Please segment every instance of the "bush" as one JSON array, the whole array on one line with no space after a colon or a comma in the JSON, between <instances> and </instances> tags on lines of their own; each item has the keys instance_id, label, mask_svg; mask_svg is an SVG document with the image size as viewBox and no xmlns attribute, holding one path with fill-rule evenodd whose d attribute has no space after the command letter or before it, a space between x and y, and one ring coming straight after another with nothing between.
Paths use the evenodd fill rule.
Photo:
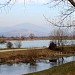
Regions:
<instances>
[{"instance_id":1,"label":"bush","mask_svg":"<svg viewBox=\"0 0 75 75\"><path fill-rule=\"evenodd\" d=\"M7 43L7 48L12 48L13 44L10 42Z\"/></svg>"},{"instance_id":2,"label":"bush","mask_svg":"<svg viewBox=\"0 0 75 75\"><path fill-rule=\"evenodd\" d=\"M56 50L56 46L57 47L55 43L54 42L50 42L49 47L49 49Z\"/></svg>"},{"instance_id":3,"label":"bush","mask_svg":"<svg viewBox=\"0 0 75 75\"><path fill-rule=\"evenodd\" d=\"M28 53L26 61L27 59L30 64L31 65L36 65L37 53L37 51L35 50L33 50L29 52Z\"/></svg>"}]
</instances>

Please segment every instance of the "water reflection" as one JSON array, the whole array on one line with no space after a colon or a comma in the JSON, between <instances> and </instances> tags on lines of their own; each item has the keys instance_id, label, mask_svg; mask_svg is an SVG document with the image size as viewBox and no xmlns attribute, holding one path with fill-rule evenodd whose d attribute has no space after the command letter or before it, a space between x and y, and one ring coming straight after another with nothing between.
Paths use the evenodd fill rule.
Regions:
<instances>
[{"instance_id":1,"label":"water reflection","mask_svg":"<svg viewBox=\"0 0 75 75\"><path fill-rule=\"evenodd\" d=\"M34 66L30 65L28 69L30 73L31 72L35 72L37 69L37 65L32 65Z\"/></svg>"},{"instance_id":2,"label":"water reflection","mask_svg":"<svg viewBox=\"0 0 75 75\"><path fill-rule=\"evenodd\" d=\"M22 63L10 65L4 64L6 65L0 65L0 75L20 75L33 72L44 70L50 68L54 66L61 65L59 64L66 63L72 61L74 61L75 60L75 56L71 56L69 57L65 57L57 59L57 62L51 62L48 60L38 60L36 61L36 65L33 66L29 64Z\"/></svg>"}]
</instances>

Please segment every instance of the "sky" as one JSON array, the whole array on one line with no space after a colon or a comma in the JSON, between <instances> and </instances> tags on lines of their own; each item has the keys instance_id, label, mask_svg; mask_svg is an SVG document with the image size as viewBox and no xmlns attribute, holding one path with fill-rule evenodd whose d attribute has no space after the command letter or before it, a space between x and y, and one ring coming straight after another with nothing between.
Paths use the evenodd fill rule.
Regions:
<instances>
[{"instance_id":1,"label":"sky","mask_svg":"<svg viewBox=\"0 0 75 75\"><path fill-rule=\"evenodd\" d=\"M24 0L16 0L16 2L11 2L11 6L9 3L9 5L5 7L0 9L0 27L10 26L14 26L22 23L31 23L35 25L47 25L48 24L43 15L43 14L48 17L50 16L51 18L54 14L55 16L55 12L51 10L50 11L49 5L44 5L50 1L48 0L25 0L25 4L24 5ZM0 0L0 4L3 3L5 3ZM12 4L15 3L14 5Z\"/></svg>"},{"instance_id":2,"label":"sky","mask_svg":"<svg viewBox=\"0 0 75 75\"><path fill-rule=\"evenodd\" d=\"M8 27L13 26L24 23L30 23L36 25L45 25L49 26L50 25L46 20L43 15L44 15L49 18L52 19L50 18L54 18L59 15L60 12L61 14L60 9L62 10L63 7L64 9L64 6L60 8L56 8L56 7L53 9L52 9L49 7L53 5L50 4L46 4L49 2L51 3L53 1L51 0L25 0L25 2L24 4L24 0L16 0L16 3L15 0L12 0L11 4L10 4L7 6L3 8L0 8L0 27ZM7 3L5 2L9 0L0 0L0 4ZM59 7L62 6L60 3ZM55 2L52 3L53 4Z\"/></svg>"},{"instance_id":3,"label":"sky","mask_svg":"<svg viewBox=\"0 0 75 75\"><path fill-rule=\"evenodd\" d=\"M25 6L23 0L19 0L13 5L11 9L8 7L11 7L11 6L7 7L1 9L0 16L0 26L11 26L23 23L25 22L26 23L27 22L35 24L39 25L37 24L42 24L43 20L44 20L42 14L43 16L44 10L44 9L40 3L35 3L35 1L31 3L29 2L28 1L28 0L27 1L25 4Z\"/></svg>"}]
</instances>

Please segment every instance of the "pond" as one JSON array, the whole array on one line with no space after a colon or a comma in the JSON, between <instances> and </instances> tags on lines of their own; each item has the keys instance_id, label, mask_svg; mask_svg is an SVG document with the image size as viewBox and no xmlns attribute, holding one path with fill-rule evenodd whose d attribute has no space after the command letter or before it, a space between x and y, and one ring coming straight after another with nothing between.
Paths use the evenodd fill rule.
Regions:
<instances>
[{"instance_id":1,"label":"pond","mask_svg":"<svg viewBox=\"0 0 75 75\"><path fill-rule=\"evenodd\" d=\"M26 40L28 41L24 40L22 41L21 42L22 45L21 48L26 48L39 47L48 47L50 42L51 41L53 40ZM64 44L67 45L75 44L75 40L65 40L67 41L63 40ZM0 44L0 48L6 48L6 44ZM9 41L13 43L13 47L15 47L15 42L17 41Z\"/></svg>"},{"instance_id":2,"label":"pond","mask_svg":"<svg viewBox=\"0 0 75 75\"><path fill-rule=\"evenodd\" d=\"M58 66L58 65L72 61L74 61L75 60L75 56L71 56L67 57L63 57L64 59L62 63L62 59L60 57L59 59L60 63L57 62L59 61L55 62L49 62L49 60L42 60L38 61L38 59L35 66L29 65L31 64L22 63L10 65L4 64L5 65L0 65L0 75L20 75L30 73L39 71L44 70L50 68L54 66Z\"/></svg>"}]
</instances>

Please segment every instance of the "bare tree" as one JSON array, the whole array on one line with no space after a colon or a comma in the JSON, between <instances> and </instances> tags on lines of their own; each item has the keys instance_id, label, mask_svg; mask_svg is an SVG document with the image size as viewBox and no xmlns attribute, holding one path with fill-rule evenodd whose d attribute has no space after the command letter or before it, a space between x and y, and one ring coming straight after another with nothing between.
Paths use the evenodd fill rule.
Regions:
<instances>
[{"instance_id":1,"label":"bare tree","mask_svg":"<svg viewBox=\"0 0 75 75\"><path fill-rule=\"evenodd\" d=\"M22 44L21 41L16 41L15 44L16 48L21 48Z\"/></svg>"},{"instance_id":2,"label":"bare tree","mask_svg":"<svg viewBox=\"0 0 75 75\"><path fill-rule=\"evenodd\" d=\"M66 32L65 30L59 28L52 31L51 36L53 36L54 39L53 40L56 40L54 41L58 46L61 46L64 45L65 43L64 41L66 41L64 39L66 39L67 33L68 31ZM64 40L64 41L63 41Z\"/></svg>"},{"instance_id":3,"label":"bare tree","mask_svg":"<svg viewBox=\"0 0 75 75\"><path fill-rule=\"evenodd\" d=\"M54 21L51 21L52 20L44 15L43 15L46 20L46 21L50 23L50 25L56 26L56 27L74 27L75 26L75 24L72 23L73 21L70 20L70 21L68 21L69 16L71 15L73 17L72 15L75 12L75 0L50 0L51 1L45 4L45 5L49 5L50 4L50 9L54 9L56 6L59 10L57 10L61 12L61 15L60 15L57 17L58 18L59 16L62 16L59 18L59 21L56 23ZM60 23L62 23L68 21L69 24L66 24L66 25L64 24L62 25ZM60 7L62 10L60 10ZM64 21L64 20L66 20ZM60 19L61 18L61 19ZM67 18L67 19L66 18ZM71 24L70 23L71 23Z\"/></svg>"},{"instance_id":4,"label":"bare tree","mask_svg":"<svg viewBox=\"0 0 75 75\"><path fill-rule=\"evenodd\" d=\"M59 46L55 49L58 50L62 50L63 52L64 46L65 44L66 46L67 40L66 42L67 34L68 30L67 32L64 30L60 28L56 29L55 29L51 35L52 35L54 39L52 41L56 44L54 45ZM59 49L59 47L60 47L60 48Z\"/></svg>"},{"instance_id":5,"label":"bare tree","mask_svg":"<svg viewBox=\"0 0 75 75\"><path fill-rule=\"evenodd\" d=\"M32 39L34 38L34 34L32 33L28 36Z\"/></svg>"}]
</instances>

